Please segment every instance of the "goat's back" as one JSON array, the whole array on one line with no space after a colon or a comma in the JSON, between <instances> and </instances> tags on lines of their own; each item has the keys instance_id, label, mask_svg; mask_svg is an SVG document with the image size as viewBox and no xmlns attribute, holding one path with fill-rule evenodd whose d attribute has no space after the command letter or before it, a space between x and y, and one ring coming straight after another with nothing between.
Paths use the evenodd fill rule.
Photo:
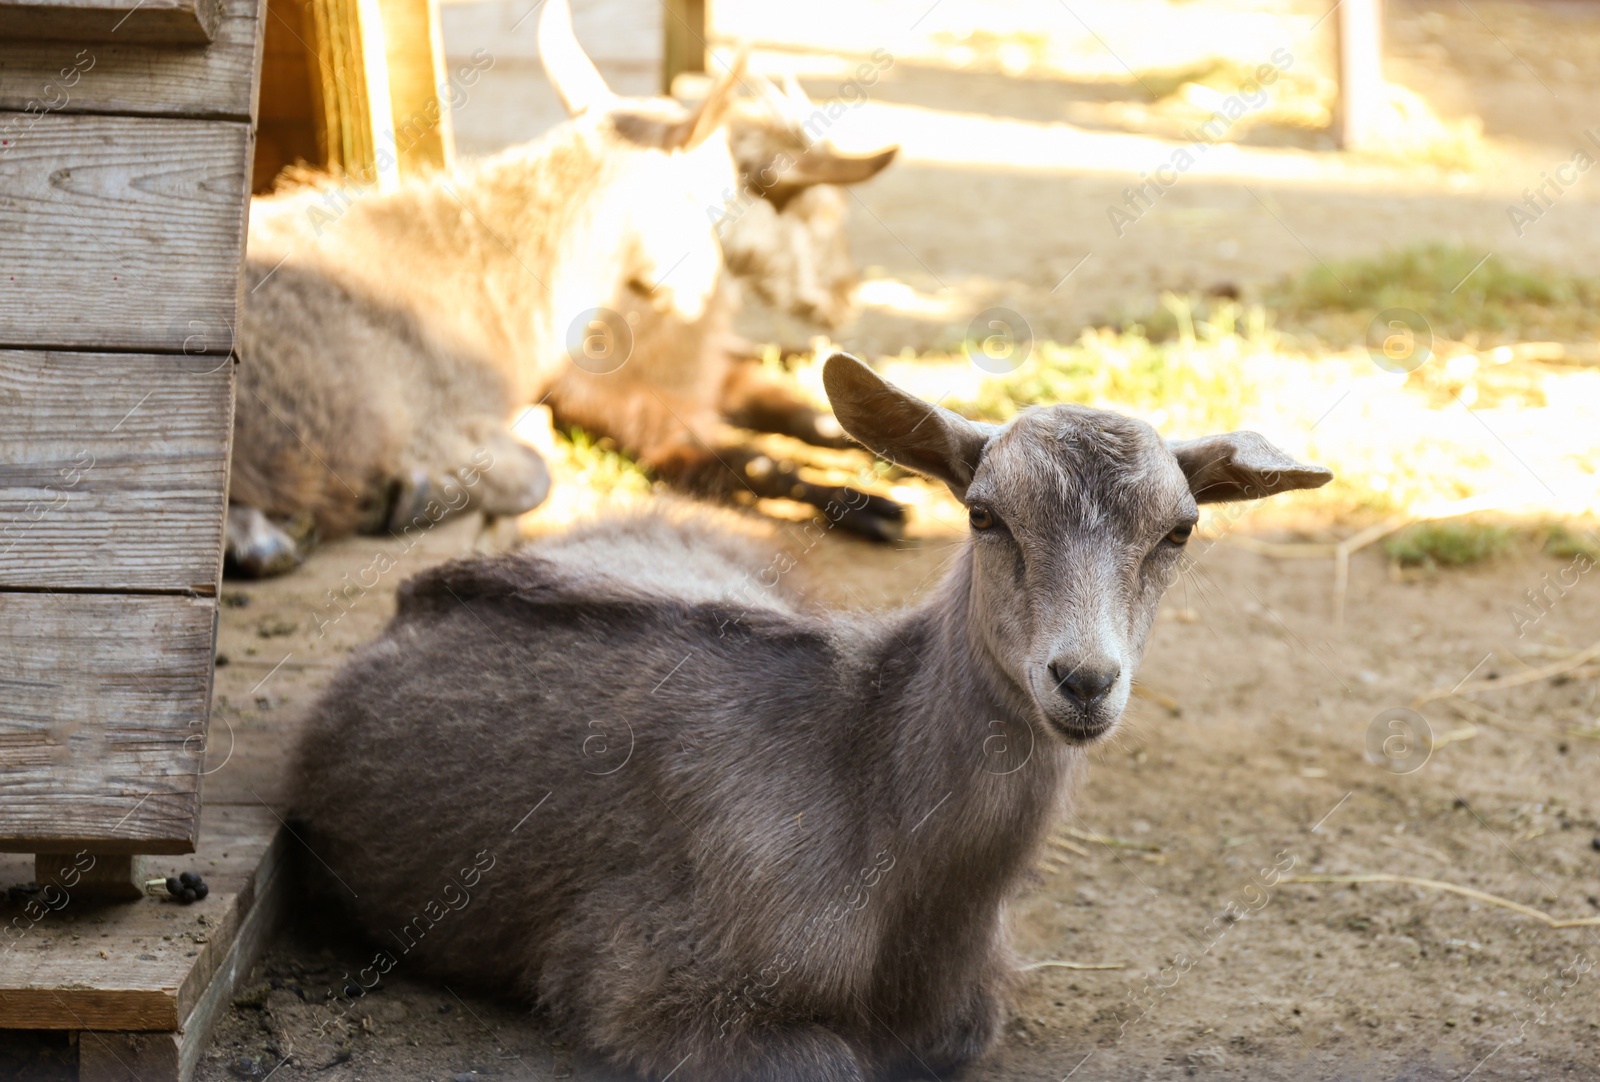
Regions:
<instances>
[{"instance_id":1,"label":"goat's back","mask_svg":"<svg viewBox=\"0 0 1600 1082\"><path fill-rule=\"evenodd\" d=\"M649 515L580 532L545 551L444 565L407 582L393 623L340 673L310 716L296 771L295 813L306 823L306 841L379 946L442 974L515 989L594 1022L597 1015L668 1009L693 962L730 951L754 971L783 936L774 925L815 910L800 901L821 882L841 882L872 853L868 810L878 735L838 723L861 710L850 698L871 653L859 625L805 615L774 590L744 591L753 553L703 528ZM621 953L634 967L599 1005L590 972L596 957ZM795 811L830 805L828 837L796 829ZM449 912L447 892L470 895L470 912Z\"/></svg>"}]
</instances>

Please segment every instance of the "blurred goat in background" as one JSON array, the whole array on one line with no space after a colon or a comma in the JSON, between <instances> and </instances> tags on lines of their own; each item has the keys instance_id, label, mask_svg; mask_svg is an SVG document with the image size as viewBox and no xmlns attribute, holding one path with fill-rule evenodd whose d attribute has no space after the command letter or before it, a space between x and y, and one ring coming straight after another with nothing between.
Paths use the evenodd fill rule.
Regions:
<instances>
[{"instance_id":1,"label":"blurred goat in background","mask_svg":"<svg viewBox=\"0 0 1600 1082\"><path fill-rule=\"evenodd\" d=\"M549 400L558 422L610 437L658 475L689 491L726 498L741 495L796 499L827 509L838 525L881 541L901 536L903 511L890 500L804 481L793 466L719 433L724 421L752 430L781 433L823 447L853 446L831 415L812 406L790 382L764 372L755 347L732 330L744 286L779 311L835 329L853 318L857 273L848 248L844 197L838 186L869 180L894 160L895 146L860 156L843 154L807 132L821 114L792 78L784 92L763 78L752 77L756 96L734 102L727 125L740 185L716 216L727 271L698 319L652 305L648 293L633 287L618 297L612 325L595 331L620 333L629 343L616 371L597 381L590 367L578 363L560 373ZM568 114L579 118L615 99L574 37L541 31L541 56Z\"/></svg>"},{"instance_id":2,"label":"blurred goat in background","mask_svg":"<svg viewBox=\"0 0 1600 1082\"><path fill-rule=\"evenodd\" d=\"M880 497L802 481L792 467L731 443L719 433L722 418L841 446L838 426L748 361L752 351L731 335L732 295L717 229L759 293L798 313L832 322L847 318L855 274L843 246L842 209L816 185L868 178L888 163L894 151L852 159L810 145L769 86L753 108L733 100L744 73L741 57L692 111L668 99L621 98L610 92L576 41L565 2L551 0L540 22L540 47L547 71L574 118L529 145L380 194L327 177L255 203L248 254L227 545L231 570L251 577L281 573L300 563L308 538L423 528L464 509L505 517L533 509L548 493L549 471L538 453L512 436L508 422L525 404L547 401L557 419L610 438L671 484L714 496L743 490L839 508L839 524L876 537L897 536L902 509ZM727 200L746 187L763 196L728 221ZM736 110L742 160L735 166L724 125ZM596 357L586 351L597 330L605 340Z\"/></svg>"}]
</instances>

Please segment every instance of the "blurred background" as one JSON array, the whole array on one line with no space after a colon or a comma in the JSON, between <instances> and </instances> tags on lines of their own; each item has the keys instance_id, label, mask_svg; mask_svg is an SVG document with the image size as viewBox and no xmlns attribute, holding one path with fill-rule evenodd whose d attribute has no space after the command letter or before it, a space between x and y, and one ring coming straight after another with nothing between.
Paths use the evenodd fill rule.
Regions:
<instances>
[{"instance_id":1,"label":"blurred background","mask_svg":"<svg viewBox=\"0 0 1600 1082\"><path fill-rule=\"evenodd\" d=\"M1600 146L1600 12L1585 2L1387 2L1372 27L1343 27L1379 5L1213 0L822 2L800 6L717 0L703 14L713 71L739 41L751 44L754 73L793 77L827 111L826 138L844 150L900 145L898 161L871 184L848 189L848 238L861 274L859 320L831 333L840 344L864 355L916 358L918 388L1002 417L1022 403L1067 396L1151 411L1158 426L1188 432L1235 425L1247 416L1305 434L1299 449L1336 467L1342 508L1360 517L1473 496L1571 515L1595 509L1597 459L1582 418L1599 416L1593 238L1600 235L1600 189L1586 172ZM444 3L439 21L449 66L493 61L450 116L460 154L485 154L536 135L564 116L539 66L532 0ZM669 9L653 0L577 3L575 29L607 80L624 94L660 91ZM1030 356L995 374L964 359L993 335L973 317L997 307L1012 339L1031 339ZM802 346L817 330L750 300L740 328L755 340ZM1520 447L1521 462L1492 445L1476 412L1491 411L1499 438ZM1373 364L1370 349L1411 351L1396 372ZM679 96L696 97L706 77L687 72L671 80ZM1392 308L1412 313L1398 340Z\"/></svg>"}]
</instances>

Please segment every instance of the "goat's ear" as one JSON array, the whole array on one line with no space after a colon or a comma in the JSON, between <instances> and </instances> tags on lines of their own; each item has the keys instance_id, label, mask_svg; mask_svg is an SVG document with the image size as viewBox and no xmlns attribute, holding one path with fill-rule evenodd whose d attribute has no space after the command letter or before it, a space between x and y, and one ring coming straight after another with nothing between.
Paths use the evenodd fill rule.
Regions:
<instances>
[{"instance_id":1,"label":"goat's ear","mask_svg":"<svg viewBox=\"0 0 1600 1082\"><path fill-rule=\"evenodd\" d=\"M546 73L569 115L575 117L591 110L605 110L617 99L575 37L568 0L545 0L545 9L540 18L537 39L538 52Z\"/></svg>"},{"instance_id":2,"label":"goat's ear","mask_svg":"<svg viewBox=\"0 0 1600 1082\"><path fill-rule=\"evenodd\" d=\"M1198 503L1225 502L1256 499L1291 490L1316 488L1329 482L1334 475L1327 468L1299 463L1256 432L1240 431L1167 443L1189 481L1191 492Z\"/></svg>"},{"instance_id":3,"label":"goat's ear","mask_svg":"<svg viewBox=\"0 0 1600 1082\"><path fill-rule=\"evenodd\" d=\"M726 121L735 101L738 85L743 81L748 59L748 48L741 47L726 71L717 79L693 115L677 127L667 140L668 149L692 149L702 143Z\"/></svg>"},{"instance_id":4,"label":"goat's ear","mask_svg":"<svg viewBox=\"0 0 1600 1082\"><path fill-rule=\"evenodd\" d=\"M819 144L805 151L781 174L780 185L803 187L819 184L850 185L862 182L875 176L890 164L898 153L898 146L890 146L874 153L863 155L844 155Z\"/></svg>"},{"instance_id":5,"label":"goat's ear","mask_svg":"<svg viewBox=\"0 0 1600 1082\"><path fill-rule=\"evenodd\" d=\"M882 458L946 483L958 497L963 497L975 474L982 452L998 428L969 421L949 410L924 401L888 383L850 354L838 353L830 357L824 366L824 385L837 419L849 435Z\"/></svg>"}]
</instances>

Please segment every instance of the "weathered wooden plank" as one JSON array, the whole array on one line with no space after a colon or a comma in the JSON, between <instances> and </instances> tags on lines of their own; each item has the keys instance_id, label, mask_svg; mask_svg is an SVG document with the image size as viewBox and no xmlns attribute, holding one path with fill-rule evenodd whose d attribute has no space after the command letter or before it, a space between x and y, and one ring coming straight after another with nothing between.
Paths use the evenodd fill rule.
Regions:
<instances>
[{"instance_id":1,"label":"weathered wooden plank","mask_svg":"<svg viewBox=\"0 0 1600 1082\"><path fill-rule=\"evenodd\" d=\"M88 854L81 851L77 853L41 853L36 856L34 881L39 884L53 884L80 892L85 896L107 901L137 900L143 896L146 877L146 858L137 855L108 853ZM93 856L92 865L86 859Z\"/></svg>"},{"instance_id":2,"label":"weathered wooden plank","mask_svg":"<svg viewBox=\"0 0 1600 1082\"><path fill-rule=\"evenodd\" d=\"M380 190L389 190L398 183L398 163L386 148L393 146L395 134L379 0L310 0L305 26L313 32L306 37L317 57L315 98L320 101L323 115L319 126L325 145L327 166L351 176L375 180Z\"/></svg>"},{"instance_id":3,"label":"weathered wooden plank","mask_svg":"<svg viewBox=\"0 0 1600 1082\"><path fill-rule=\"evenodd\" d=\"M186 853L194 848L215 639L215 599L165 595L42 593L0 593L0 792L6 794L0 824L0 851Z\"/></svg>"},{"instance_id":4,"label":"weathered wooden plank","mask_svg":"<svg viewBox=\"0 0 1600 1082\"><path fill-rule=\"evenodd\" d=\"M173 49L117 39L107 43L8 41L0 54L0 109L17 111L28 116L59 113L119 113L156 116L224 118L248 122L253 113L266 0L222 0L215 38L209 47ZM0 152L8 138L7 124L0 123Z\"/></svg>"},{"instance_id":5,"label":"weathered wooden plank","mask_svg":"<svg viewBox=\"0 0 1600 1082\"><path fill-rule=\"evenodd\" d=\"M37 39L100 42L122 41L166 45L207 45L213 40L221 18L219 0L0 0L0 36L12 39Z\"/></svg>"},{"instance_id":6,"label":"weathered wooden plank","mask_svg":"<svg viewBox=\"0 0 1600 1082\"><path fill-rule=\"evenodd\" d=\"M439 99L439 88L448 85L440 22L438 0L379 0L387 65L394 139L403 177L453 166L454 142L447 102Z\"/></svg>"},{"instance_id":7,"label":"weathered wooden plank","mask_svg":"<svg viewBox=\"0 0 1600 1082\"><path fill-rule=\"evenodd\" d=\"M214 592L219 582L235 367L229 357L0 351L0 587Z\"/></svg>"},{"instance_id":8,"label":"weathered wooden plank","mask_svg":"<svg viewBox=\"0 0 1600 1082\"><path fill-rule=\"evenodd\" d=\"M106 1033L84 1031L78 1034L78 1082L187 1082L182 1067L184 1035L176 1032L132 1032Z\"/></svg>"},{"instance_id":9,"label":"weathered wooden plank","mask_svg":"<svg viewBox=\"0 0 1600 1082\"><path fill-rule=\"evenodd\" d=\"M23 919L0 930L0 1029L100 1030L102 1041L84 1041L79 1064L106 1061L122 1048L129 1030L183 1031L181 1040L139 1042L142 1056L157 1064L175 1059L186 1077L236 983L246 974L283 909L288 884L287 835L274 812L262 805L234 806L207 805L200 846L193 856L155 864L158 875L193 869L204 877L210 889L207 899L187 907L154 898L112 906L70 896L53 896L54 909L41 898ZM0 875L7 884L27 877L21 858L0 858ZM144 1082L155 1082L156 1076L139 1073ZM84 1079L101 1077L92 1070Z\"/></svg>"},{"instance_id":10,"label":"weathered wooden plank","mask_svg":"<svg viewBox=\"0 0 1600 1082\"><path fill-rule=\"evenodd\" d=\"M664 41L662 75L662 93L670 96L674 79L680 73L705 71L706 33L706 0L663 0L667 14L664 23Z\"/></svg>"},{"instance_id":11,"label":"weathered wooden plank","mask_svg":"<svg viewBox=\"0 0 1600 1082\"><path fill-rule=\"evenodd\" d=\"M0 154L0 345L226 353L231 349L239 292L239 268L245 241L251 135L249 125L232 122L52 115L35 118ZM0 129L11 118L0 113Z\"/></svg>"}]
</instances>

